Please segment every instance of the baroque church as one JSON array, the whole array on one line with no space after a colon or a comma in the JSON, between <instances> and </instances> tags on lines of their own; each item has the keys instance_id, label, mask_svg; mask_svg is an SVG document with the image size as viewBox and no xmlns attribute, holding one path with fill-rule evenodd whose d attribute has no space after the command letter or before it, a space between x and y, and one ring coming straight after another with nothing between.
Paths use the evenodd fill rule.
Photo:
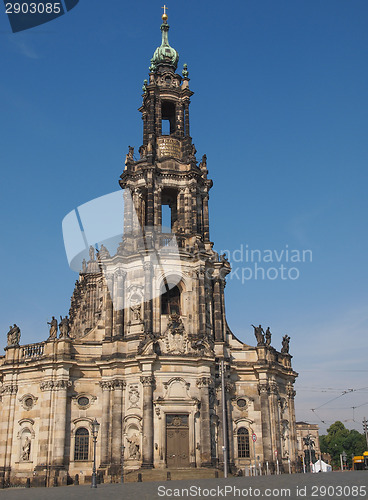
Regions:
<instances>
[{"instance_id":1,"label":"baroque church","mask_svg":"<svg viewBox=\"0 0 368 500\"><path fill-rule=\"evenodd\" d=\"M217 254L210 239L208 202L212 181L208 177L206 154L198 161L190 133L190 100L193 94L189 84L187 65L177 74L178 52L169 45L167 16L165 12L161 26L162 42L154 53L149 70L149 79L144 81L142 101L143 141L137 158L131 146L119 181L123 194L122 238L114 255L102 244L89 250L89 258L84 261L72 296L69 317L50 320L50 337L41 343L21 345L19 328L15 325L9 331L5 355L0 357L0 481L2 486L25 483L29 477L32 485L66 484L78 473L80 482L90 482L94 456L93 422L100 423L96 444L96 463L98 472L105 481L118 480L123 465L125 472L142 469L228 468L233 473L255 463L264 470L295 468L297 448L293 385L298 374L292 369L287 336L280 352L271 346L271 331L255 326L256 346L243 343L232 333L226 321L224 295L226 277L232 270L226 256ZM169 228L163 228L163 213L169 214Z\"/></svg>"}]
</instances>

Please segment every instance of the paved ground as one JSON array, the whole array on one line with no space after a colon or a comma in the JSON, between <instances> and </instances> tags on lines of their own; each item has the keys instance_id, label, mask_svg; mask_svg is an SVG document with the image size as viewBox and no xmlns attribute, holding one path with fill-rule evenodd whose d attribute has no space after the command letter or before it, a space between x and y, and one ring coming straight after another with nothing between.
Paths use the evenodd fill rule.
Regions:
<instances>
[{"instance_id":1,"label":"paved ground","mask_svg":"<svg viewBox=\"0 0 368 500\"><path fill-rule=\"evenodd\" d=\"M304 498L308 500L320 499L337 500L348 500L353 499L368 500L368 471L358 471L354 472L337 472L314 474L300 474L273 476L248 477L225 479L211 479L137 483L98 485L98 489L93 489L88 486L73 486L53 488L41 488L19 489L15 488L0 490L0 500L86 500L147 500L177 498L181 499L196 498L201 500L209 498L219 499L224 498L231 499L248 498L287 498L293 500L300 500Z\"/></svg>"}]
</instances>

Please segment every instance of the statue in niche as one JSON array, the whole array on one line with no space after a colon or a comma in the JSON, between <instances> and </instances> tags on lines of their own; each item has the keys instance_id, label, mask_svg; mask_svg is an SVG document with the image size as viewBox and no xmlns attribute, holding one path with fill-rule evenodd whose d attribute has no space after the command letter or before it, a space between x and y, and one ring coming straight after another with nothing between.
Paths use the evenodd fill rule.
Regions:
<instances>
[{"instance_id":1,"label":"statue in niche","mask_svg":"<svg viewBox=\"0 0 368 500\"><path fill-rule=\"evenodd\" d=\"M133 321L141 321L141 304L136 304L131 306L132 318Z\"/></svg>"},{"instance_id":2,"label":"statue in niche","mask_svg":"<svg viewBox=\"0 0 368 500\"><path fill-rule=\"evenodd\" d=\"M266 346L270 346L271 342L271 335L270 328L269 326L266 330L265 335L265 342Z\"/></svg>"},{"instance_id":3,"label":"statue in niche","mask_svg":"<svg viewBox=\"0 0 368 500\"><path fill-rule=\"evenodd\" d=\"M19 345L20 337L20 329L15 323L14 326L10 326L7 335L7 345L10 346L15 346Z\"/></svg>"},{"instance_id":4,"label":"statue in niche","mask_svg":"<svg viewBox=\"0 0 368 500\"><path fill-rule=\"evenodd\" d=\"M31 441L29 438L29 436L26 436L26 438L22 447L22 451L21 456L22 461L29 461L30 457L31 445Z\"/></svg>"},{"instance_id":5,"label":"statue in niche","mask_svg":"<svg viewBox=\"0 0 368 500\"><path fill-rule=\"evenodd\" d=\"M264 331L261 325L260 325L257 327L253 325L250 325L254 328L254 332L257 342L257 346L261 346L265 345L264 332Z\"/></svg>"},{"instance_id":6,"label":"statue in niche","mask_svg":"<svg viewBox=\"0 0 368 500\"><path fill-rule=\"evenodd\" d=\"M50 325L49 338L52 339L53 339L57 338L58 322L55 318L56 317L52 316L52 320L46 324Z\"/></svg>"},{"instance_id":7,"label":"statue in niche","mask_svg":"<svg viewBox=\"0 0 368 500\"><path fill-rule=\"evenodd\" d=\"M138 443L139 441L137 434L132 434L131 438L127 438L127 441L129 445L128 448L129 454L129 458L135 460L139 460L140 458L140 447Z\"/></svg>"},{"instance_id":8,"label":"statue in niche","mask_svg":"<svg viewBox=\"0 0 368 500\"><path fill-rule=\"evenodd\" d=\"M282 342L282 346L281 353L288 354L289 352L289 347L290 337L287 335L286 334L283 338Z\"/></svg>"}]
</instances>

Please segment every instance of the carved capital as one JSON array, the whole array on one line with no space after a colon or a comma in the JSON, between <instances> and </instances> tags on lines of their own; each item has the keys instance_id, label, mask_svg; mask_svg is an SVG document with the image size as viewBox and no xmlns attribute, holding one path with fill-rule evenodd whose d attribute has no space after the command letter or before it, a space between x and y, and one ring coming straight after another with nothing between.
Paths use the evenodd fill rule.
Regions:
<instances>
[{"instance_id":1,"label":"carved capital","mask_svg":"<svg viewBox=\"0 0 368 500\"><path fill-rule=\"evenodd\" d=\"M153 375L148 375L150 376L141 376L140 379L141 382L144 387L153 386L155 383L155 379Z\"/></svg>"},{"instance_id":2,"label":"carved capital","mask_svg":"<svg viewBox=\"0 0 368 500\"><path fill-rule=\"evenodd\" d=\"M121 390L126 386L126 382L123 380L118 379L114 379L112 382L112 388L113 390L117 389L121 389Z\"/></svg>"},{"instance_id":3,"label":"carved capital","mask_svg":"<svg viewBox=\"0 0 368 500\"><path fill-rule=\"evenodd\" d=\"M3 385L0 389L0 394L2 395L6 395L6 394L10 395L14 395L16 394L18 390L18 386L15 384L14 384L11 383Z\"/></svg>"},{"instance_id":4,"label":"carved capital","mask_svg":"<svg viewBox=\"0 0 368 500\"><path fill-rule=\"evenodd\" d=\"M260 395L264 394L268 394L269 392L269 386L267 382L260 382L258 385L258 391Z\"/></svg>"},{"instance_id":5,"label":"carved capital","mask_svg":"<svg viewBox=\"0 0 368 500\"><path fill-rule=\"evenodd\" d=\"M145 273L151 272L152 268L152 266L151 262L144 262L143 266Z\"/></svg>"},{"instance_id":6,"label":"carved capital","mask_svg":"<svg viewBox=\"0 0 368 500\"><path fill-rule=\"evenodd\" d=\"M52 387L56 390L67 389L72 386L72 382L69 380L57 380L53 382L54 386Z\"/></svg>"},{"instance_id":7,"label":"carved capital","mask_svg":"<svg viewBox=\"0 0 368 500\"><path fill-rule=\"evenodd\" d=\"M117 270L116 270L114 275L117 279L124 280L125 280L127 273L127 272L120 269L119 269Z\"/></svg>"},{"instance_id":8,"label":"carved capital","mask_svg":"<svg viewBox=\"0 0 368 500\"><path fill-rule=\"evenodd\" d=\"M40 386L41 391L54 390L69 389L67 388L71 387L72 383L70 380L60 380L52 381L54 380L50 380L46 381L41 381Z\"/></svg>"},{"instance_id":9,"label":"carved capital","mask_svg":"<svg viewBox=\"0 0 368 500\"><path fill-rule=\"evenodd\" d=\"M212 379L209 377L200 377L196 382L196 383L199 388L205 387L209 387L212 383Z\"/></svg>"},{"instance_id":10,"label":"carved capital","mask_svg":"<svg viewBox=\"0 0 368 500\"><path fill-rule=\"evenodd\" d=\"M272 381L270 381L269 384L269 390L270 394L272 394L277 395L279 391L278 390L278 386L276 382Z\"/></svg>"},{"instance_id":11,"label":"carved capital","mask_svg":"<svg viewBox=\"0 0 368 500\"><path fill-rule=\"evenodd\" d=\"M105 391L112 390L114 387L113 381L112 380L108 380L106 381L100 381L99 384L103 391Z\"/></svg>"}]
</instances>

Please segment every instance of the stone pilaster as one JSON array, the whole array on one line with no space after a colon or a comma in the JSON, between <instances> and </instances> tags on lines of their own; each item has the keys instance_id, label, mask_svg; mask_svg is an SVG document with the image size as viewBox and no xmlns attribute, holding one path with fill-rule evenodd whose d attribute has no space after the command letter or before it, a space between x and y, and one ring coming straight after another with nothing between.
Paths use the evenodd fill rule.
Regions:
<instances>
[{"instance_id":1,"label":"stone pilaster","mask_svg":"<svg viewBox=\"0 0 368 500\"><path fill-rule=\"evenodd\" d=\"M101 452L101 467L107 467L110 463L110 446L109 446L111 434L110 423L111 401L111 391L113 387L112 381L101 381L100 386L102 389L102 409L101 428L100 432Z\"/></svg>"},{"instance_id":2,"label":"stone pilaster","mask_svg":"<svg viewBox=\"0 0 368 500\"><path fill-rule=\"evenodd\" d=\"M124 288L126 275L127 273L119 269L115 274L115 294L113 318L114 328L114 335L118 337L118 338L122 338L124 333Z\"/></svg>"},{"instance_id":3,"label":"stone pilaster","mask_svg":"<svg viewBox=\"0 0 368 500\"><path fill-rule=\"evenodd\" d=\"M112 274L106 274L105 301L106 310L105 315L105 340L109 340L112 338L113 326L113 303L112 299L113 291L114 280Z\"/></svg>"},{"instance_id":4,"label":"stone pilaster","mask_svg":"<svg viewBox=\"0 0 368 500\"><path fill-rule=\"evenodd\" d=\"M272 440L273 454L277 449L279 461L281 461L282 456L282 452L280 436L279 408L278 407L278 386L276 382L270 380L269 385L269 402L270 410L271 432L271 438Z\"/></svg>"},{"instance_id":5,"label":"stone pilaster","mask_svg":"<svg viewBox=\"0 0 368 500\"><path fill-rule=\"evenodd\" d=\"M121 457L122 435L122 426L123 404L123 392L126 382L115 378L112 382L112 405L113 409L112 416L112 463L115 466L113 471L110 471L114 474L118 474L118 470L120 467Z\"/></svg>"},{"instance_id":6,"label":"stone pilaster","mask_svg":"<svg viewBox=\"0 0 368 500\"><path fill-rule=\"evenodd\" d=\"M153 375L147 375L139 377L143 386L143 426L142 433L143 431L142 468L153 468L153 392L155 383L155 379Z\"/></svg>"},{"instance_id":7,"label":"stone pilaster","mask_svg":"<svg viewBox=\"0 0 368 500\"><path fill-rule=\"evenodd\" d=\"M191 186L190 190L191 206L191 221L192 223L191 232L195 234L198 232L197 215L197 191L195 186Z\"/></svg>"},{"instance_id":8,"label":"stone pilaster","mask_svg":"<svg viewBox=\"0 0 368 500\"><path fill-rule=\"evenodd\" d=\"M205 271L202 267L197 273L198 285L198 310L199 334L206 334L206 304L205 299L206 301L205 292Z\"/></svg>"},{"instance_id":9,"label":"stone pilaster","mask_svg":"<svg viewBox=\"0 0 368 500\"><path fill-rule=\"evenodd\" d=\"M210 195L206 194L203 198L203 214L204 230L203 232L205 241L209 241L209 213L208 204L209 196Z\"/></svg>"},{"instance_id":10,"label":"stone pilaster","mask_svg":"<svg viewBox=\"0 0 368 500\"><path fill-rule=\"evenodd\" d=\"M200 410L200 447L201 467L207 467L211 466L211 448L210 419L209 396L209 388L212 383L212 379L209 377L202 377L197 380L197 385L200 390L200 399L201 403Z\"/></svg>"},{"instance_id":11,"label":"stone pilaster","mask_svg":"<svg viewBox=\"0 0 368 500\"><path fill-rule=\"evenodd\" d=\"M290 445L290 460L295 467L295 462L297 458L297 445L296 428L295 409L294 400L296 393L294 389L293 385L290 381L287 385L288 406L289 410L289 429L290 435L289 433Z\"/></svg>"},{"instance_id":12,"label":"stone pilaster","mask_svg":"<svg viewBox=\"0 0 368 500\"><path fill-rule=\"evenodd\" d=\"M221 298L220 279L216 278L214 281L214 290L213 294L214 300L214 323L215 341L219 342L223 340L222 317Z\"/></svg>"},{"instance_id":13,"label":"stone pilaster","mask_svg":"<svg viewBox=\"0 0 368 500\"><path fill-rule=\"evenodd\" d=\"M3 385L0 390L2 401L2 423L0 429L0 486L4 487L4 486L9 485L10 480L12 447L13 441L14 417L16 399L16 395L18 390L17 383L9 382Z\"/></svg>"},{"instance_id":14,"label":"stone pilaster","mask_svg":"<svg viewBox=\"0 0 368 500\"><path fill-rule=\"evenodd\" d=\"M148 183L147 184L147 193L146 214L146 225L149 226L153 226L154 220L154 205L153 190L153 186L152 181Z\"/></svg>"},{"instance_id":15,"label":"stone pilaster","mask_svg":"<svg viewBox=\"0 0 368 500\"><path fill-rule=\"evenodd\" d=\"M144 307L144 323L145 333L148 334L152 333L152 319L153 321L152 315L153 311L152 296L152 264L149 262L145 262L143 266L144 268L144 301L145 299Z\"/></svg>"},{"instance_id":16,"label":"stone pilaster","mask_svg":"<svg viewBox=\"0 0 368 500\"><path fill-rule=\"evenodd\" d=\"M190 136L190 132L189 113L189 100L187 100L184 105L184 111L185 129L185 136L188 137Z\"/></svg>"},{"instance_id":17,"label":"stone pilaster","mask_svg":"<svg viewBox=\"0 0 368 500\"><path fill-rule=\"evenodd\" d=\"M154 193L154 225L157 229L157 230L161 232L162 228L161 229L162 223L162 209L161 196L162 190L161 186L155 186Z\"/></svg>"},{"instance_id":18,"label":"stone pilaster","mask_svg":"<svg viewBox=\"0 0 368 500\"><path fill-rule=\"evenodd\" d=\"M272 442L271 440L270 421L269 400L268 402L269 392L269 387L267 381L261 380L258 385L258 390L260 398L261 413L262 433L262 440L263 448L264 460L269 462L273 462Z\"/></svg>"},{"instance_id":19,"label":"stone pilaster","mask_svg":"<svg viewBox=\"0 0 368 500\"><path fill-rule=\"evenodd\" d=\"M67 398L68 388L72 386L72 382L68 380L55 380L53 383L53 392L52 396L54 409L55 421L54 420L52 451L51 464L52 468L58 469L57 475L59 476L61 480L61 484L66 484L65 473L60 477L60 470L65 468L66 422Z\"/></svg>"}]
</instances>

